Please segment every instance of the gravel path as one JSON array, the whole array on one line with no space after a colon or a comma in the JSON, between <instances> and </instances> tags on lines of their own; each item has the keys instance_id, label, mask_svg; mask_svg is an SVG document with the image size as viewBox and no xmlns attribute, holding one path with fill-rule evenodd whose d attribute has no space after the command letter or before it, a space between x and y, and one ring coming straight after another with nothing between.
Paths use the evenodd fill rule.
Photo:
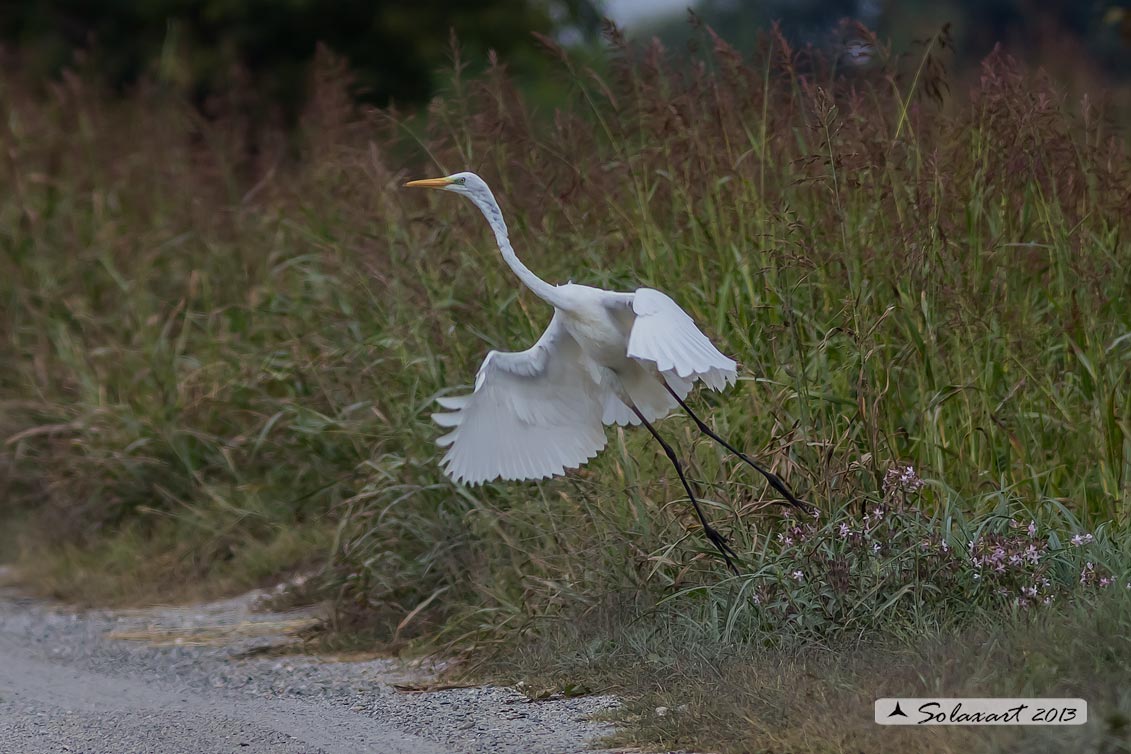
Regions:
<instances>
[{"instance_id":1,"label":"gravel path","mask_svg":"<svg viewBox=\"0 0 1131 754\"><path fill-rule=\"evenodd\" d=\"M449 752L476 754L567 754L593 751L587 744L612 729L588 717L616 704L610 697L589 697L532 702L512 689L493 687L451 689L402 694L392 684L423 684L430 679L390 659L342 661L297 654L270 656L256 651L293 639L293 632L313 621L311 613L253 612L254 595L187 608L77 612L0 590L0 754L63 752L78 754L257 752L351 754L439 754Z\"/></svg>"}]
</instances>

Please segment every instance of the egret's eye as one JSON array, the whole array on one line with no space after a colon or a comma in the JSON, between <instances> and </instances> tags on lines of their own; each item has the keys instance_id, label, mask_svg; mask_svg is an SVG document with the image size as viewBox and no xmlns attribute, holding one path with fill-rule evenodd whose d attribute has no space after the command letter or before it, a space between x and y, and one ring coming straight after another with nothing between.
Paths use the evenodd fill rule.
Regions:
<instances>
[{"instance_id":1,"label":"egret's eye","mask_svg":"<svg viewBox=\"0 0 1131 754\"><path fill-rule=\"evenodd\" d=\"M456 183L460 185L464 185L466 183L466 179L465 177L461 177L456 180Z\"/></svg>"}]
</instances>

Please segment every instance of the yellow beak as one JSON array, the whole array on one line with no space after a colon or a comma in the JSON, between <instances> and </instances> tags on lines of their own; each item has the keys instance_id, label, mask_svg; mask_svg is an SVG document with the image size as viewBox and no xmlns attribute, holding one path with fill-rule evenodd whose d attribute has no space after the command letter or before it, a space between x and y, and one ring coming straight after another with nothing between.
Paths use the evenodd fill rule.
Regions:
<instances>
[{"instance_id":1,"label":"yellow beak","mask_svg":"<svg viewBox=\"0 0 1131 754\"><path fill-rule=\"evenodd\" d=\"M434 188L444 188L452 183L451 179L445 177L443 178L435 178L410 181L404 184L405 187Z\"/></svg>"}]
</instances>

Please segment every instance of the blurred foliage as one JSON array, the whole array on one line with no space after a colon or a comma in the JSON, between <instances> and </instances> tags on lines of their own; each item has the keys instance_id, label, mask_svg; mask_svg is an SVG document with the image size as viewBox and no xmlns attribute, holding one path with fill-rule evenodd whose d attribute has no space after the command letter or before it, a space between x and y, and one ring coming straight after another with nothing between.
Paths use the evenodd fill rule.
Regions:
<instances>
[{"instance_id":1,"label":"blurred foliage","mask_svg":"<svg viewBox=\"0 0 1131 754\"><path fill-rule=\"evenodd\" d=\"M1110 76L1130 75L1131 13L1126 3L1098 2L1073 2L1069 0L898 0L768 0L756 3L727 0L702 0L694 5L694 13L740 51L754 51L761 34L775 22L793 46L811 46L834 56L862 38L853 27L862 23L898 49L907 49L913 40L928 37L943 24L950 24L954 42L955 64L960 70L974 67L999 44L1017 58L1054 68L1087 65ZM679 49L695 39L681 14L661 18L641 29L641 35L656 34L668 45Z\"/></svg>"},{"instance_id":2,"label":"blurred foliage","mask_svg":"<svg viewBox=\"0 0 1131 754\"><path fill-rule=\"evenodd\" d=\"M37 74L50 75L76 63L75 50L85 50L86 65L101 73L114 88L126 87L147 74L179 86L199 102L211 94L229 90L233 76L246 74L265 99L293 110L305 86L308 67L320 42L347 60L354 76L354 94L377 104L423 102L431 95L433 73L451 60L450 34L456 34L470 59L483 60L488 49L496 50L520 73L545 65L529 32L572 34L583 39L596 33L600 17L590 0L425 0L414 2L348 0L330 3L307 0L280 3L267 0L150 0L104 4L72 0L34 0L4 4L0 14L0 41L18 51L21 62Z\"/></svg>"},{"instance_id":3,"label":"blurred foliage","mask_svg":"<svg viewBox=\"0 0 1131 754\"><path fill-rule=\"evenodd\" d=\"M495 50L535 99L560 104L561 94L548 82L549 64L531 33L540 34L596 52L603 3L599 0L440 0L318 3L314 0L274 3L263 0L149 0L112 3L112 7L75 0L21 0L0 5L0 42L32 76L53 76L77 64L97 73L119 92L143 78L156 79L185 93L200 107L214 95L231 93L233 82L256 91L258 106L281 106L289 116L299 111L311 60L319 43L346 60L353 75L353 98L379 105L425 103L434 93L434 71L451 64L454 35L460 39L465 60L484 61L488 50ZM876 31L878 38L901 50L950 23L956 68L972 68L1000 42L1015 57L1056 67L1090 67L1109 76L1130 73L1131 12L1123 3L1016 0L947 0L939 3L922 0L770 0L756 3L731 0L702 0L692 4L695 13L741 53L755 51L759 40L774 23L794 48L810 46L834 57L861 47L858 24ZM631 37L656 36L671 48L695 47L694 31L680 12L642 21Z\"/></svg>"}]
</instances>

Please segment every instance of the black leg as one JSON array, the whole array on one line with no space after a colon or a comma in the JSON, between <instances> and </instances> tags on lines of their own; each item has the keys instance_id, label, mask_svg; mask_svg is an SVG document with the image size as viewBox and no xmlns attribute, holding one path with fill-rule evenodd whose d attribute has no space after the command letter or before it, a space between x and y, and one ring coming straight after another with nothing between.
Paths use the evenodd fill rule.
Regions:
<instances>
[{"instance_id":1,"label":"black leg","mask_svg":"<svg viewBox=\"0 0 1131 754\"><path fill-rule=\"evenodd\" d=\"M707 522L706 518L685 476L682 465L673 449L662 437L635 406L629 403L631 409L662 447L673 464L703 527L705 535L716 547L722 555L728 566L737 576L739 572L731 558L732 554L735 558L739 557L728 544L725 538Z\"/></svg>"},{"instance_id":2,"label":"black leg","mask_svg":"<svg viewBox=\"0 0 1131 754\"><path fill-rule=\"evenodd\" d=\"M811 505L800 500L787 488L785 484L776 474L762 467L718 435L696 415L671 387L665 381L664 386L671 395L693 420L700 430L737 456L764 476L770 485L786 498L789 504L803 511L813 510Z\"/></svg>"}]
</instances>

